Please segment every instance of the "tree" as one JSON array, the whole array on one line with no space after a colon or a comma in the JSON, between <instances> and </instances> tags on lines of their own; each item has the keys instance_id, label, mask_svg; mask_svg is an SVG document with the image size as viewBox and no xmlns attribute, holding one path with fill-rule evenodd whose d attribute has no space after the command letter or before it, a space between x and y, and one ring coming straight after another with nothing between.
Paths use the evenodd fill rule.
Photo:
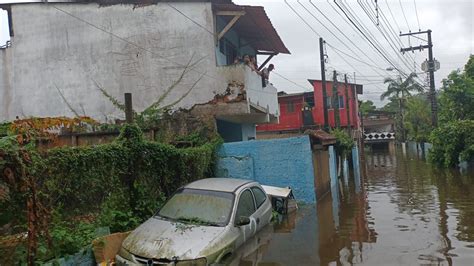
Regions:
<instances>
[{"instance_id":1,"label":"tree","mask_svg":"<svg viewBox=\"0 0 474 266\"><path fill-rule=\"evenodd\" d=\"M405 119L403 118L404 112L404 104L406 97L411 96L411 92L422 92L423 88L415 81L416 73L411 73L404 81L400 76L395 79L390 78L386 78L383 83L388 84L387 90L380 96L381 101L387 98L391 98L398 101L398 129L401 134L396 134L401 137L401 141L405 141L405 129L403 124Z\"/></svg>"},{"instance_id":2,"label":"tree","mask_svg":"<svg viewBox=\"0 0 474 266\"><path fill-rule=\"evenodd\" d=\"M439 98L440 108L440 121L443 123L456 120L474 120L474 55L471 55L462 72L459 70L451 72L448 76L448 78L442 81L443 85Z\"/></svg>"},{"instance_id":3,"label":"tree","mask_svg":"<svg viewBox=\"0 0 474 266\"><path fill-rule=\"evenodd\" d=\"M369 113L376 110L376 107L372 101L368 100L366 101L361 101L359 110L360 110L362 116L366 116Z\"/></svg>"},{"instance_id":4,"label":"tree","mask_svg":"<svg viewBox=\"0 0 474 266\"><path fill-rule=\"evenodd\" d=\"M410 97L407 99L406 106L405 123L405 127L407 131L408 138L417 142L422 143L428 141L431 130L431 112L430 105L425 95L421 94Z\"/></svg>"}]
</instances>

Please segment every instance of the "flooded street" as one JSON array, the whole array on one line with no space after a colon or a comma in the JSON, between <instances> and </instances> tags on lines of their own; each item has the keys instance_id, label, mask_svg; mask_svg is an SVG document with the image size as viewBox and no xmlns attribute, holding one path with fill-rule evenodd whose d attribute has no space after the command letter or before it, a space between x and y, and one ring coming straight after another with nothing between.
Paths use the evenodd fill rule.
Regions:
<instances>
[{"instance_id":1,"label":"flooded street","mask_svg":"<svg viewBox=\"0 0 474 266\"><path fill-rule=\"evenodd\" d=\"M460 174L458 170L443 170L435 169L422 160L410 155L404 156L400 153L390 154L386 151L367 153L365 162L361 162L362 174L360 183L350 174L348 179L341 181L339 196L328 194L314 206L303 206L296 214L286 217L279 223L265 229L238 254L239 265L348 265L352 264L371 265L474 265L474 175L472 170L468 173Z\"/></svg>"}]
</instances>

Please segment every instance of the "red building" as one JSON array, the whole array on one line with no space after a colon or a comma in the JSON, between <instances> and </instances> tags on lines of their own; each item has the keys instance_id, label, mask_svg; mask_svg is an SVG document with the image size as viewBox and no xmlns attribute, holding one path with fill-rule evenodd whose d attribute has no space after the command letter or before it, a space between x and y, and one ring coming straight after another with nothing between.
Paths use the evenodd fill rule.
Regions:
<instances>
[{"instance_id":1,"label":"red building","mask_svg":"<svg viewBox=\"0 0 474 266\"><path fill-rule=\"evenodd\" d=\"M308 80L313 86L314 92L308 92L288 94L281 92L278 98L280 114L278 124L269 124L257 126L257 131L261 132L284 131L297 131L306 128L318 127L322 128L324 124L324 116L323 99L322 82L319 80ZM362 93L362 85L349 83L346 89L345 83L338 83L337 90L338 94L340 125L342 127L348 127L349 124L352 128L359 129L360 125L360 119L358 113L358 100L357 95ZM334 128L335 124L334 109L332 105L333 89L333 83L328 81L326 85L328 116L328 125Z\"/></svg>"}]
</instances>

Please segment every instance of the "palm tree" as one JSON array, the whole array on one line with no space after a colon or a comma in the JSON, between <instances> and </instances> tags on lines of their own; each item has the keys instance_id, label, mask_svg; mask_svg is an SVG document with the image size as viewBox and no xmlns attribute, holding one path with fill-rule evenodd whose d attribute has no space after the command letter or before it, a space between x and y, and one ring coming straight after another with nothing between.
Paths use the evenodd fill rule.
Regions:
<instances>
[{"instance_id":1,"label":"palm tree","mask_svg":"<svg viewBox=\"0 0 474 266\"><path fill-rule=\"evenodd\" d=\"M401 132L401 141L405 141L405 131L403 123L404 103L406 97L411 96L411 92L423 92L423 87L415 81L416 73L411 73L404 81L400 75L397 79L387 78L384 81L385 84L388 84L387 91L381 94L380 99L383 100L386 98L390 98L398 101L399 113L398 111L399 121L399 128Z\"/></svg>"}]
</instances>

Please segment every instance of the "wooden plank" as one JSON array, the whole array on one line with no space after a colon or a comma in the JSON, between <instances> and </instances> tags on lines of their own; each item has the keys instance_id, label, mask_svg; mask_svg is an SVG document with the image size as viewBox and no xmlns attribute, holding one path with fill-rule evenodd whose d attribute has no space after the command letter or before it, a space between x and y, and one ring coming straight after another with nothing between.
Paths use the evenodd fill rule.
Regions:
<instances>
[{"instance_id":1,"label":"wooden plank","mask_svg":"<svg viewBox=\"0 0 474 266\"><path fill-rule=\"evenodd\" d=\"M225 34L237 21L240 17L240 15L236 15L238 16L234 16L232 19L224 28L218 35L218 36L217 40L219 41Z\"/></svg>"},{"instance_id":2,"label":"wooden plank","mask_svg":"<svg viewBox=\"0 0 474 266\"><path fill-rule=\"evenodd\" d=\"M219 11L215 12L216 15L223 16L242 16L246 14L246 12L244 11Z\"/></svg>"}]
</instances>

